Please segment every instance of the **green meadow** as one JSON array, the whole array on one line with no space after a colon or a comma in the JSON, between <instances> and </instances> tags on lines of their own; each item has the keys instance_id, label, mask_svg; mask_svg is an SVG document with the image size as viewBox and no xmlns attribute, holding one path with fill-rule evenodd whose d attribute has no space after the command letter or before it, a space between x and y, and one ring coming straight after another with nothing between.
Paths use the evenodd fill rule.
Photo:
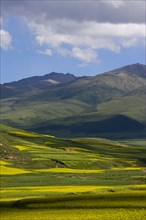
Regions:
<instances>
[{"instance_id":1,"label":"green meadow","mask_svg":"<svg viewBox=\"0 0 146 220\"><path fill-rule=\"evenodd\" d=\"M144 140L135 140L115 141L98 138L76 138L70 139L58 138L54 136L32 133L1 125L1 139L0 146L1 156L0 160L1 170L1 199L0 203L1 207L1 220L11 219L13 220L22 219L55 220L85 219L89 220L93 219L106 220L110 219L119 220L129 220L133 219L140 220L144 218L146 214L145 210L146 206L146 183L145 154L146 150L144 144Z\"/></svg>"}]
</instances>

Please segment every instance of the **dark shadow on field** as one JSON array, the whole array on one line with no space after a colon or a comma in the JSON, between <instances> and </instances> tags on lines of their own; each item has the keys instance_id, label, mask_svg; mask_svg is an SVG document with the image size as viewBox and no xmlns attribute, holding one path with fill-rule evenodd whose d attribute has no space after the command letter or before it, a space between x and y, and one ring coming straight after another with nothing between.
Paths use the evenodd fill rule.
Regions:
<instances>
[{"instance_id":1,"label":"dark shadow on field","mask_svg":"<svg viewBox=\"0 0 146 220\"><path fill-rule=\"evenodd\" d=\"M145 194L135 195L137 196L122 195L119 197L113 193L112 193L110 197L110 194L105 196L85 195L69 196L50 198L32 198L17 200L18 201L1 202L0 205L1 208L6 208L31 209L100 209L115 208L113 209L120 208L128 209L130 208L137 209L146 207L146 196Z\"/></svg>"}]
</instances>

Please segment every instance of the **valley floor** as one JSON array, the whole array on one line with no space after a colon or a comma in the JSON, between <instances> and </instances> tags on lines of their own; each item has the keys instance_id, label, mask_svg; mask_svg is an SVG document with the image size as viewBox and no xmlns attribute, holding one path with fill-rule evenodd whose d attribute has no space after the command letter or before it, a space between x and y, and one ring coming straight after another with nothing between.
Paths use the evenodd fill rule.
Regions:
<instances>
[{"instance_id":1,"label":"valley floor","mask_svg":"<svg viewBox=\"0 0 146 220\"><path fill-rule=\"evenodd\" d=\"M1 203L2 206L1 211L1 219L4 220L10 219L15 220L21 220L25 219L30 220L36 219L41 220L84 220L82 219L91 220L111 220L109 219L116 220L129 220L133 219L138 220L144 219L146 213L146 209L145 211L146 205L145 196L143 191L138 191L136 192L128 193L123 192L117 193L99 193L79 195L70 195L47 198L24 199L15 201L9 201Z\"/></svg>"},{"instance_id":2,"label":"valley floor","mask_svg":"<svg viewBox=\"0 0 146 220\"><path fill-rule=\"evenodd\" d=\"M130 140L120 143L106 139L92 138L60 139L52 136L26 132L3 126L1 130L2 136L0 145L1 155L1 189L0 214L1 220L70 220L139 220L144 219L146 212L146 186L145 149L143 140Z\"/></svg>"}]
</instances>

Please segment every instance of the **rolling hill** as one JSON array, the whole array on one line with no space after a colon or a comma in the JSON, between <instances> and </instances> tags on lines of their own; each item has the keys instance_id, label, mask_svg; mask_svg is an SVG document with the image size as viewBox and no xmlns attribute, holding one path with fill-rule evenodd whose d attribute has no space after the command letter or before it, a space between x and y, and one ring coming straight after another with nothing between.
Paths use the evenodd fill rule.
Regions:
<instances>
[{"instance_id":1,"label":"rolling hill","mask_svg":"<svg viewBox=\"0 0 146 220\"><path fill-rule=\"evenodd\" d=\"M31 171L45 169L57 168L76 169L81 173L84 169L89 170L93 170L108 169L130 167L128 168L140 166L143 167L145 162L144 155L145 149L141 146L131 146L106 139L96 138L76 138L70 139L58 138L54 136L35 133L29 132L22 130L6 126L1 124L0 127L0 133L1 137L0 146L0 160L4 161L2 165L1 172L9 169L16 168L16 173L20 169L26 171Z\"/></svg>"},{"instance_id":2,"label":"rolling hill","mask_svg":"<svg viewBox=\"0 0 146 220\"><path fill-rule=\"evenodd\" d=\"M133 64L111 71L91 77L76 77L70 74L63 74L53 73L40 77L33 77L14 82L1 85L2 89L1 104L1 119L2 123L13 126L43 133L47 133L63 137L77 137L82 136L97 137L118 138L135 136L140 137L145 137L145 131L146 122L145 113L145 90L146 80L145 65L139 64Z\"/></svg>"}]
</instances>

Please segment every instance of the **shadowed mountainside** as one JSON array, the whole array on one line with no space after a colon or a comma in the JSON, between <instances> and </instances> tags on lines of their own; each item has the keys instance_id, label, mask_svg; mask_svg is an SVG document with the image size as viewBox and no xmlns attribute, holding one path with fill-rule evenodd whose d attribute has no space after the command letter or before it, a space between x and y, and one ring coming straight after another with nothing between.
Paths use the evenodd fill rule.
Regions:
<instances>
[{"instance_id":1,"label":"shadowed mountainside","mask_svg":"<svg viewBox=\"0 0 146 220\"><path fill-rule=\"evenodd\" d=\"M40 132L53 134L61 136L102 136L106 137L110 134L111 137L130 135L144 136L146 120L145 115L145 92L146 78L145 65L139 64L133 64L108 72L91 77L80 77L78 78L70 74L51 73L41 77L33 77L14 82L1 85L2 89L1 91L2 95L1 104L2 102L1 117L2 123Z\"/></svg>"}]
</instances>

